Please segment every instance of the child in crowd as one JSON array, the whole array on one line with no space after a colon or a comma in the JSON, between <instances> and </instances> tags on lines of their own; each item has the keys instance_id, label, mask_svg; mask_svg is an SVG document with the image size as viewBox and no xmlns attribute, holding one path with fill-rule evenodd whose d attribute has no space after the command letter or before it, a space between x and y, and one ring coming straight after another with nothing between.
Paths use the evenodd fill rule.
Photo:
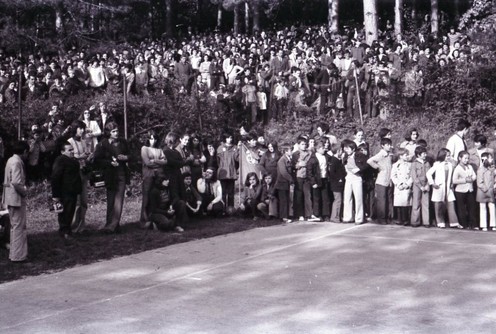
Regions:
<instances>
[{"instance_id":1,"label":"child in crowd","mask_svg":"<svg viewBox=\"0 0 496 334\"><path fill-rule=\"evenodd\" d=\"M495 198L494 189L495 183L494 181L495 175L493 163L495 162L492 154L486 152L481 154L481 164L477 172L477 189L476 200L479 204L480 210L480 221L479 226L484 231L488 231L487 224L488 221L487 212L489 208L489 229L493 231L496 227L495 206Z\"/></svg>"},{"instance_id":2,"label":"child in crowd","mask_svg":"<svg viewBox=\"0 0 496 334\"><path fill-rule=\"evenodd\" d=\"M399 160L393 164L391 172L391 180L394 185L394 208L396 212L397 224L400 225L409 225L410 211L412 203L412 192L411 188L413 183L411 173L411 167L409 151L404 148L398 148L397 153Z\"/></svg>"},{"instance_id":3,"label":"child in crowd","mask_svg":"<svg viewBox=\"0 0 496 334\"><path fill-rule=\"evenodd\" d=\"M473 182L477 180L476 175L472 167L469 163L469 152L461 150L458 155L458 164L455 168L453 174L453 184L455 187L454 192L457 204L457 210L459 222L463 227L469 229L479 227L477 226L474 218L476 214L475 201Z\"/></svg>"},{"instance_id":4,"label":"child in crowd","mask_svg":"<svg viewBox=\"0 0 496 334\"><path fill-rule=\"evenodd\" d=\"M346 171L346 178L343 197L343 223L351 223L353 220L353 199L355 204L355 213L354 218L355 224L364 224L363 195L362 172L367 166L366 160L362 159L355 154L357 147L356 142L346 139L342 143L342 148L344 152L343 161Z\"/></svg>"},{"instance_id":5,"label":"child in crowd","mask_svg":"<svg viewBox=\"0 0 496 334\"><path fill-rule=\"evenodd\" d=\"M417 145L417 141L419 138L419 132L414 128L409 130L405 136L405 141L404 141L400 144L400 148L405 148L408 152L410 161L412 161L416 158L414 152Z\"/></svg>"},{"instance_id":6,"label":"child in crowd","mask_svg":"<svg viewBox=\"0 0 496 334\"><path fill-rule=\"evenodd\" d=\"M330 150L326 153L329 157L328 162L328 171L329 187L333 197L331 213L330 218L330 222L337 223L341 223L341 211L345 181L346 175L347 173L342 161L335 156L338 154L339 146L336 144L331 146Z\"/></svg>"},{"instance_id":7,"label":"child in crowd","mask_svg":"<svg viewBox=\"0 0 496 334\"><path fill-rule=\"evenodd\" d=\"M257 206L258 210L263 214L265 218L270 219L278 216L278 200L275 193L276 191L275 187L275 183L271 174L266 174L263 178L262 190L259 204Z\"/></svg>"},{"instance_id":8,"label":"child in crowd","mask_svg":"<svg viewBox=\"0 0 496 334\"><path fill-rule=\"evenodd\" d=\"M413 227L417 227L423 224L424 227L430 227L429 214L429 193L430 187L427 180L426 174L431 166L426 160L427 152L426 148L422 146L417 146L415 149L415 154L416 158L412 165L411 172L413 185L412 187L413 195L412 202L411 225Z\"/></svg>"},{"instance_id":9,"label":"child in crowd","mask_svg":"<svg viewBox=\"0 0 496 334\"><path fill-rule=\"evenodd\" d=\"M247 214L250 214L255 221L257 218L257 207L259 203L262 189L258 176L255 172L251 172L247 174L244 186L244 192L241 199L241 203L240 207L241 211Z\"/></svg>"},{"instance_id":10,"label":"child in crowd","mask_svg":"<svg viewBox=\"0 0 496 334\"><path fill-rule=\"evenodd\" d=\"M329 219L330 211L329 186L327 176L328 155L325 154L325 142L323 141L318 141L315 147L316 151L311 157L308 163L308 172L312 188L313 202L313 211L314 215L308 221L320 221L323 219Z\"/></svg>"},{"instance_id":11,"label":"child in crowd","mask_svg":"<svg viewBox=\"0 0 496 334\"><path fill-rule=\"evenodd\" d=\"M388 219L392 215L388 211L390 204L393 200L393 196L391 184L391 179L392 157L390 153L392 148L392 144L391 140L387 138L383 138L380 143L381 149L376 155L367 160L367 163L373 168L379 171L375 184L375 201L376 199L375 207L376 211L375 212L377 222L381 224L387 224Z\"/></svg>"},{"instance_id":12,"label":"child in crowd","mask_svg":"<svg viewBox=\"0 0 496 334\"><path fill-rule=\"evenodd\" d=\"M304 221L305 219L316 218L313 214L311 191L311 187L307 165L312 153L307 148L307 140L303 137L299 137L297 141L298 146L298 150L292 154L293 169L296 171L296 181L294 193L294 204L295 216L299 216L299 221Z\"/></svg>"},{"instance_id":13,"label":"child in crowd","mask_svg":"<svg viewBox=\"0 0 496 334\"><path fill-rule=\"evenodd\" d=\"M379 139L387 138L391 139L392 135L392 131L388 128L381 128L378 133L379 137Z\"/></svg>"},{"instance_id":14,"label":"child in crowd","mask_svg":"<svg viewBox=\"0 0 496 334\"><path fill-rule=\"evenodd\" d=\"M439 150L436 161L432 167L427 171L426 175L428 182L432 187L432 195L431 199L434 204L434 208L436 223L439 228L452 227L460 227L455 209L455 197L452 184L453 166L450 151L445 148ZM448 224L446 224L446 210L447 212Z\"/></svg>"},{"instance_id":15,"label":"child in crowd","mask_svg":"<svg viewBox=\"0 0 496 334\"><path fill-rule=\"evenodd\" d=\"M363 199L364 213L367 221L371 221L375 210L375 201L374 194L375 182L377 175L377 171L368 164L361 174L362 178L363 192ZM370 157L369 151L369 147L367 143L363 143L357 146L356 156L361 160L367 161Z\"/></svg>"},{"instance_id":16,"label":"child in crowd","mask_svg":"<svg viewBox=\"0 0 496 334\"><path fill-rule=\"evenodd\" d=\"M292 221L289 217L289 211L290 191L294 186L294 179L292 171L292 146L289 144L284 144L280 146L282 155L277 164L277 177L274 188L277 190L277 195L279 202L279 217L286 223L291 223Z\"/></svg>"}]
</instances>

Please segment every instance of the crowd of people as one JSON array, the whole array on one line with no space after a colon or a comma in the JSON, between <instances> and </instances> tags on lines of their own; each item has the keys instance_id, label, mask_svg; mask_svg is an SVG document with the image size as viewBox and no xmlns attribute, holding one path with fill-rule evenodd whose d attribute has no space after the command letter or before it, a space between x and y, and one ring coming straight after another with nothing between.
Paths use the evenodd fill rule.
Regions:
<instances>
[{"instance_id":1,"label":"crowd of people","mask_svg":"<svg viewBox=\"0 0 496 334\"><path fill-rule=\"evenodd\" d=\"M383 102L421 104L425 98L424 76L449 65L457 65L468 62L478 52L467 37L452 29L440 39L420 33L416 36L405 38L386 29L379 39L368 46L364 41L362 32L347 30L343 34L331 33L326 26L284 29L276 32L262 32L254 36L214 33L188 36L186 40L145 41L136 46L118 47L108 51L92 52L85 48L79 50L74 48L56 55L45 55L39 51L26 56L10 55L0 49L0 103L15 104L20 96L23 100L50 99L57 101L85 90L103 92L111 87L123 90L124 79L129 94L148 95L152 92L170 94L170 84L180 87L178 92L216 99L220 110L231 110L246 123L303 115L316 111L320 113L332 111L338 114L358 118L360 110L367 117L387 116L387 104ZM17 87L21 71L21 87ZM357 103L360 95L362 103Z\"/></svg>"},{"instance_id":2,"label":"crowd of people","mask_svg":"<svg viewBox=\"0 0 496 334\"><path fill-rule=\"evenodd\" d=\"M215 34L192 37L187 41L147 42L134 49L89 55L86 50L74 50L52 57L34 54L21 58L0 53L0 91L3 104L17 103L16 80L22 70L21 99L56 99L45 123L31 125L29 140L15 143L5 168L2 203L8 214L2 215L11 260L19 263L27 259L26 217L26 185L46 178L50 179L54 211L58 212L59 231L64 240L71 240L76 233L85 233L88 186L105 186L107 193L107 213L103 229L104 233L119 233L126 186L130 181L129 163L141 160L143 180L140 228L182 232L187 220L208 216L230 215L238 211L253 218L276 218L288 223L294 221L324 221L362 224L368 220L384 224L392 221L411 226L430 226L433 215L438 227L494 228L494 179L492 152L484 148L486 137L475 137L476 147L469 153L464 142L470 123L462 122L445 149L433 160L427 153L426 142L418 138L418 131L412 131L405 142L394 146L390 139L391 131L383 129L379 132L381 151L372 156L362 130L357 129L352 138L339 140L330 133L329 124L316 124L317 134L302 134L294 143L265 142L263 135L251 132L238 134L226 132L218 142L203 142L199 134L170 132L163 140L153 130L148 133L140 157L132 156L127 140L121 137L119 115L112 115L103 102L85 108L78 120L65 120L57 102L88 88L101 93L110 86L121 87L125 77L128 93L147 95L152 91L168 94L167 82L175 82L180 94L193 94L216 99L221 110L229 109L242 117L250 127L256 122L332 111L345 116L358 117L358 96L364 96L363 114L372 117L385 113L381 100L419 104L424 100L423 73L443 66L467 61L473 53L469 40L453 30L440 41L420 35L408 41L388 33L370 46L363 43L358 32L334 36L323 27L285 30L253 37ZM238 178L242 188L239 203L235 203L235 185ZM480 221L476 220L475 200L481 204Z\"/></svg>"},{"instance_id":3,"label":"crowd of people","mask_svg":"<svg viewBox=\"0 0 496 334\"><path fill-rule=\"evenodd\" d=\"M466 140L471 124L461 119L445 146L437 152L429 152L427 143L416 128L408 131L402 143L392 143L390 130L382 127L378 132L380 150L371 154L363 129L356 129L350 137L337 139L331 132L327 123L317 124L317 133L302 134L292 143L265 142L263 135L252 132L239 134L224 133L219 145L202 141L198 134L170 132L162 139L152 130L147 133L146 141L141 149L142 175L142 203L139 226L144 229L182 232L187 220L238 214L255 219L279 219L285 223L300 221L362 224L367 223L408 225L414 227L459 228L496 231L495 196L494 141L489 146L486 135L478 134L473 137L474 147L469 149ZM72 240L74 234L84 233L88 186L105 186L107 193L107 216L102 228L103 233L119 233L126 185L129 181L128 162L139 159L130 153L127 141L119 135L119 127L113 120L104 126L103 136L92 146L93 141L84 139L87 125L78 119L72 123L72 132L59 138L56 145L59 154L54 160L51 176L52 199L58 213L59 233L66 240ZM25 261L27 254L26 225L26 174L23 161L28 161L30 145L21 140L13 146L13 155L6 163L2 201L9 213L1 216L10 218L10 240L10 261ZM237 179L243 187L235 201Z\"/></svg>"}]
</instances>

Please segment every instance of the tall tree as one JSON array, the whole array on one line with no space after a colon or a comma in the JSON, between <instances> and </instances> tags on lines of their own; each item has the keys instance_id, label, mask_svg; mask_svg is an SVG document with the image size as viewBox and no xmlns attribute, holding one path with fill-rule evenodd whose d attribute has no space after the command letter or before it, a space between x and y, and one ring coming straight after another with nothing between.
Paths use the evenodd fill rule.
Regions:
<instances>
[{"instance_id":1,"label":"tall tree","mask_svg":"<svg viewBox=\"0 0 496 334\"><path fill-rule=\"evenodd\" d=\"M395 16L394 30L396 35L401 34L403 29L403 0L395 0L395 6L394 10Z\"/></svg>"},{"instance_id":2,"label":"tall tree","mask_svg":"<svg viewBox=\"0 0 496 334\"><path fill-rule=\"evenodd\" d=\"M235 34L241 33L240 32L239 26L240 16L240 4L236 3L234 6L233 12L234 12L233 32Z\"/></svg>"},{"instance_id":3,"label":"tall tree","mask_svg":"<svg viewBox=\"0 0 496 334\"><path fill-rule=\"evenodd\" d=\"M166 20L166 31L167 35L172 36L174 33L173 11L173 0L165 0Z\"/></svg>"},{"instance_id":4,"label":"tall tree","mask_svg":"<svg viewBox=\"0 0 496 334\"><path fill-rule=\"evenodd\" d=\"M245 33L248 34L249 34L250 30L250 7L247 0L244 4L245 10Z\"/></svg>"},{"instance_id":5,"label":"tall tree","mask_svg":"<svg viewBox=\"0 0 496 334\"><path fill-rule=\"evenodd\" d=\"M328 25L332 32L337 32L339 29L339 0L328 0Z\"/></svg>"},{"instance_id":6,"label":"tall tree","mask_svg":"<svg viewBox=\"0 0 496 334\"><path fill-rule=\"evenodd\" d=\"M438 4L438 0L432 0L430 1L431 5L431 33L435 36L439 35L438 34L439 24L439 15Z\"/></svg>"},{"instance_id":7,"label":"tall tree","mask_svg":"<svg viewBox=\"0 0 496 334\"><path fill-rule=\"evenodd\" d=\"M254 0L252 3L253 21L253 33L260 31L260 4L258 0Z\"/></svg>"},{"instance_id":8,"label":"tall tree","mask_svg":"<svg viewBox=\"0 0 496 334\"><path fill-rule=\"evenodd\" d=\"M370 45L373 41L378 39L378 27L377 4L377 0L363 0L364 18L365 31L366 39L366 43Z\"/></svg>"}]
</instances>

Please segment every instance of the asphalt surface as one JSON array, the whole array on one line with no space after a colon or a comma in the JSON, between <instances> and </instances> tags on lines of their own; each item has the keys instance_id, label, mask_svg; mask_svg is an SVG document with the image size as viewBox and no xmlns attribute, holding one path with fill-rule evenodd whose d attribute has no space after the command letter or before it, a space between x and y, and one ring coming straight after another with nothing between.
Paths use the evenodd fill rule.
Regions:
<instances>
[{"instance_id":1,"label":"asphalt surface","mask_svg":"<svg viewBox=\"0 0 496 334\"><path fill-rule=\"evenodd\" d=\"M181 244L54 273L25 279L0 285L0 333L177 333L202 334L233 333L327 333L496 333L496 233L385 226L366 224L361 226L324 223L295 223L287 225L275 226Z\"/></svg>"}]
</instances>

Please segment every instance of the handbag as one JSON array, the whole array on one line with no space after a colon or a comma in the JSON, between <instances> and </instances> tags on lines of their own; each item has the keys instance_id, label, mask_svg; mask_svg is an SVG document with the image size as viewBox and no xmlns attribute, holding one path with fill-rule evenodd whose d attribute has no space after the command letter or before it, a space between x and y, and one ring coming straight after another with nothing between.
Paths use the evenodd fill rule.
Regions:
<instances>
[{"instance_id":1,"label":"handbag","mask_svg":"<svg viewBox=\"0 0 496 334\"><path fill-rule=\"evenodd\" d=\"M89 174L89 182L92 187L96 188L100 188L105 186L105 182L104 175L103 171L99 170L92 170Z\"/></svg>"}]
</instances>

